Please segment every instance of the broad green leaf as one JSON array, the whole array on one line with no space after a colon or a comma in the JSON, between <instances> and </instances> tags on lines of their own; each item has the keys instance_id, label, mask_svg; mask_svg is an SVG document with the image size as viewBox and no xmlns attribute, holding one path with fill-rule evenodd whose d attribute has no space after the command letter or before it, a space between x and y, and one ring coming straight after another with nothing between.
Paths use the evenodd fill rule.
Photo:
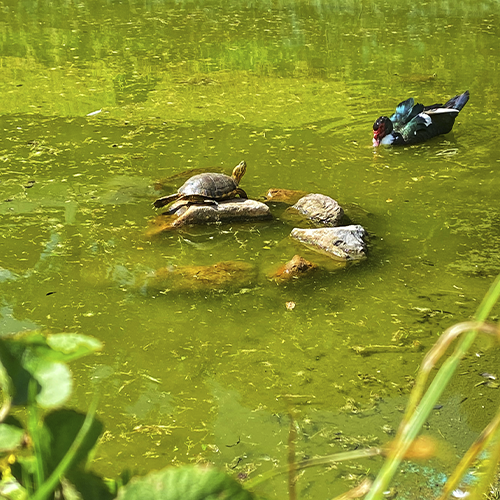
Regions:
<instances>
[{"instance_id":1,"label":"broad green leaf","mask_svg":"<svg viewBox=\"0 0 500 500\"><path fill-rule=\"evenodd\" d=\"M23 440L24 434L24 430L16 426L9 425L5 423L0 423L0 452L7 452L12 450L20 446Z\"/></svg>"},{"instance_id":2,"label":"broad green leaf","mask_svg":"<svg viewBox=\"0 0 500 500\"><path fill-rule=\"evenodd\" d=\"M23 331L12 334L13 333L1 336L0 337L2 340L19 342L21 343L17 345L36 344L44 344L46 343L44 335L40 331L34 330L36 331L27 330L29 331Z\"/></svg>"},{"instance_id":3,"label":"broad green leaf","mask_svg":"<svg viewBox=\"0 0 500 500\"><path fill-rule=\"evenodd\" d=\"M66 481L61 481L65 500L73 500L70 494L73 489L79 496L74 498L77 500L110 500L114 499L116 495L113 495L106 483L102 478L90 472L75 469L69 473Z\"/></svg>"},{"instance_id":4,"label":"broad green leaf","mask_svg":"<svg viewBox=\"0 0 500 500\"><path fill-rule=\"evenodd\" d=\"M12 472L15 477L20 481L24 474L34 475L36 466L36 459L33 455L29 455L25 456L19 453L16 457L16 461L11 467Z\"/></svg>"},{"instance_id":5,"label":"broad green leaf","mask_svg":"<svg viewBox=\"0 0 500 500\"><path fill-rule=\"evenodd\" d=\"M47 335L47 344L55 351L53 355L60 357L60 361L68 362L92 353L102 348L102 343L98 340L92 337L79 334L70 333L66 333Z\"/></svg>"},{"instance_id":6,"label":"broad green leaf","mask_svg":"<svg viewBox=\"0 0 500 500\"><path fill-rule=\"evenodd\" d=\"M19 359L27 350L33 356L46 359L52 361L68 362L81 357L92 353L102 348L102 343L93 337L78 334L70 333L51 334L45 335L38 331L31 331L29 332L21 332L16 334L0 337L0 342L4 342L11 355Z\"/></svg>"},{"instance_id":7,"label":"broad green leaf","mask_svg":"<svg viewBox=\"0 0 500 500\"><path fill-rule=\"evenodd\" d=\"M2 355L0 350L0 387L1 397L0 402L3 398L3 405L11 405L12 401L15 391L13 382L6 369L2 362Z\"/></svg>"},{"instance_id":8,"label":"broad green leaf","mask_svg":"<svg viewBox=\"0 0 500 500\"><path fill-rule=\"evenodd\" d=\"M33 376L39 384L41 389L36 398L39 405L45 408L51 408L59 406L65 403L70 396L73 387L71 372L65 364L61 363L49 362L44 361L39 363L36 368L32 372Z\"/></svg>"},{"instance_id":9,"label":"broad green leaf","mask_svg":"<svg viewBox=\"0 0 500 500\"><path fill-rule=\"evenodd\" d=\"M8 375L11 381L3 381L8 384L13 406L27 403L28 385L31 376L28 370L25 369L22 364L22 355L24 350L21 345L14 342L10 342L0 339L0 361Z\"/></svg>"},{"instance_id":10,"label":"broad green leaf","mask_svg":"<svg viewBox=\"0 0 500 500\"><path fill-rule=\"evenodd\" d=\"M0 481L0 498L7 500L26 500L28 497L27 491L19 484L15 478L9 477L11 478L5 479Z\"/></svg>"},{"instance_id":11,"label":"broad green leaf","mask_svg":"<svg viewBox=\"0 0 500 500\"><path fill-rule=\"evenodd\" d=\"M70 371L63 363L68 362L94 352L102 347L102 343L92 337L76 334L64 334L45 335L37 331L31 331L5 336L0 339L0 360L12 382L10 386L14 405L27 404L27 389L30 378L34 377L40 385L36 400L42 406L48 408L60 406L68 399L72 389L72 380Z\"/></svg>"},{"instance_id":12,"label":"broad green leaf","mask_svg":"<svg viewBox=\"0 0 500 500\"><path fill-rule=\"evenodd\" d=\"M51 473L61 461L68 451L73 443L85 420L86 415L69 409L60 409L50 413L45 417L44 424L45 429L49 436L50 450L47 450L47 460L48 472ZM90 429L81 445L71 461L73 468L79 463L85 460L97 442L103 430L103 424L97 420L94 420Z\"/></svg>"},{"instance_id":13,"label":"broad green leaf","mask_svg":"<svg viewBox=\"0 0 500 500\"><path fill-rule=\"evenodd\" d=\"M223 472L213 468L190 466L186 466L178 468L169 467L158 472L151 473L143 477L132 479L130 483L120 489L117 500L249 500L256 500L255 496L243 488L241 484Z\"/></svg>"}]
</instances>

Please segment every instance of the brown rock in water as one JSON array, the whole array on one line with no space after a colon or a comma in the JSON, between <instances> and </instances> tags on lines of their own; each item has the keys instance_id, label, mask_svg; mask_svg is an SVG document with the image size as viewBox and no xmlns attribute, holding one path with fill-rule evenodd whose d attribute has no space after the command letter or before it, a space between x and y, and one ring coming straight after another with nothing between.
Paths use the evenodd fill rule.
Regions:
<instances>
[{"instance_id":1,"label":"brown rock in water","mask_svg":"<svg viewBox=\"0 0 500 500\"><path fill-rule=\"evenodd\" d=\"M159 215L152 220L149 224L149 228L147 230L145 234L146 237L153 237L165 231L173 230L173 224L178 217L175 215Z\"/></svg>"},{"instance_id":2,"label":"brown rock in water","mask_svg":"<svg viewBox=\"0 0 500 500\"><path fill-rule=\"evenodd\" d=\"M366 232L362 226L358 225L347 226L332 228L327 228L305 229L294 228L291 233L291 237L312 249L328 256L336 260L344 261L361 259L365 257L367 248L364 239L366 236Z\"/></svg>"},{"instance_id":3,"label":"brown rock in water","mask_svg":"<svg viewBox=\"0 0 500 500\"><path fill-rule=\"evenodd\" d=\"M190 291L215 290L229 288L240 288L251 285L256 279L256 271L253 265L244 262L232 261L223 261L210 266L199 266L167 267L156 270L153 274L146 277L140 286L149 289L180 291Z\"/></svg>"},{"instance_id":4,"label":"brown rock in water","mask_svg":"<svg viewBox=\"0 0 500 500\"><path fill-rule=\"evenodd\" d=\"M293 206L288 208L285 213L285 217L294 220L300 218L304 218L318 225L334 227L339 224L344 214L342 207L333 199L327 196L320 194L308 194L297 201Z\"/></svg>"},{"instance_id":5,"label":"brown rock in water","mask_svg":"<svg viewBox=\"0 0 500 500\"><path fill-rule=\"evenodd\" d=\"M308 193L304 191L275 188L270 188L267 192L265 196L265 202L269 202L284 203L291 205L295 203L301 198L307 195Z\"/></svg>"},{"instance_id":6,"label":"brown rock in water","mask_svg":"<svg viewBox=\"0 0 500 500\"><path fill-rule=\"evenodd\" d=\"M297 254L289 261L282 266L274 273L269 277L278 281L288 281L295 278L295 279L305 275L316 269L317 267L315 264L308 261Z\"/></svg>"},{"instance_id":7,"label":"brown rock in water","mask_svg":"<svg viewBox=\"0 0 500 500\"><path fill-rule=\"evenodd\" d=\"M175 215L163 215L155 219L153 227L145 233L149 236L153 236L164 231L175 229L190 224L203 224L219 222L260 220L273 218L268 206L263 203L254 200L235 198L235 199L220 201L217 202L213 201L197 204L187 204L183 202L185 205L176 211Z\"/></svg>"}]
</instances>

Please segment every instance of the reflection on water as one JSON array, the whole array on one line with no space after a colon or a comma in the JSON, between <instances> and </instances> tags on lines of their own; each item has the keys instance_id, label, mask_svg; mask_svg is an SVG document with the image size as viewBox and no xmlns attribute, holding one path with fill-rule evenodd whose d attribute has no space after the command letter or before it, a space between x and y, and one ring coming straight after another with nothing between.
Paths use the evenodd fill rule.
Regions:
<instances>
[{"instance_id":1,"label":"reflection on water","mask_svg":"<svg viewBox=\"0 0 500 500\"><path fill-rule=\"evenodd\" d=\"M16 319L13 313L13 308L9 305L3 305L0 309L0 330L3 336L5 334L10 334L25 330L33 330L39 328L39 326L33 322L28 320L20 320ZM2 274L0 276L4 275L6 270L2 270ZM12 279L12 274L9 274L9 278Z\"/></svg>"},{"instance_id":2,"label":"reflection on water","mask_svg":"<svg viewBox=\"0 0 500 500\"><path fill-rule=\"evenodd\" d=\"M398 420L422 353L450 323L469 317L500 267L498 248L498 150L494 139L498 124L499 25L496 1L420 4L370 2L129 2L125 5L99 2L55 2L49 10L33 2L3 1L0 22L0 87L2 94L0 149L0 267L1 333L36 327L95 335L106 343L104 352L73 367L79 380L74 405L88 405L89 378L99 379L103 397L102 416L109 433L99 449L96 468L109 476L126 467L143 471L173 463L210 460L235 472L261 471L285 460L290 412L302 430L297 448L306 455L331 453L334 445L351 450L362 442L385 442ZM368 260L340 269L310 253L303 256L319 265L320 271L302 281L278 285L266 276L301 250L288 237L292 226L280 217L283 207L273 205L274 221L193 228L152 238L144 236L155 214L151 201L179 188L187 171L228 171L243 158L249 166L241 187L256 200L272 188L296 189L333 196L343 206L353 223L362 224L371 235ZM472 97L450 134L416 147L372 150L372 121L410 95L423 102L439 101L469 88ZM472 439L495 409L495 391L475 392L473 377L462 376L429 427L460 447ZM146 290L136 286L138 278L156 270L208 266L227 260L251 265L256 277L250 282L210 291ZM301 498L331 497L351 483L344 477L378 467L372 461L351 472L306 475ZM470 363L470 373L495 370L495 351ZM464 403L457 394L475 394ZM366 356L357 347L373 347ZM455 421L450 408L464 416Z\"/></svg>"}]
</instances>

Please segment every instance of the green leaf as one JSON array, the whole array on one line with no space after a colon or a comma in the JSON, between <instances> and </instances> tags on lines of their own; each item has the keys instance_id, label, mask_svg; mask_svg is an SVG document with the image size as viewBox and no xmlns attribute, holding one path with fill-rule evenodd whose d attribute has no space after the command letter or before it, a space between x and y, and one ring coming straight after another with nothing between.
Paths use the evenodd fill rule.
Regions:
<instances>
[{"instance_id":1,"label":"green leaf","mask_svg":"<svg viewBox=\"0 0 500 500\"><path fill-rule=\"evenodd\" d=\"M27 389L30 378L35 378L39 385L36 400L41 406L48 408L60 406L68 399L72 389L72 379L70 371L63 363L76 359L100 349L102 345L99 341L91 337L77 334L66 334L44 335L37 331L32 332L23 332L12 335L0 337L0 360L12 382L13 405L27 404Z\"/></svg>"},{"instance_id":2,"label":"green leaf","mask_svg":"<svg viewBox=\"0 0 500 500\"><path fill-rule=\"evenodd\" d=\"M98 350L102 349L102 343L98 340L92 337L79 334L69 333L68 334L62 333L61 334L49 335L47 337L47 345L55 352L51 355L58 358L58 360L68 362L92 353ZM55 359L53 356L51 359Z\"/></svg>"},{"instance_id":3,"label":"green leaf","mask_svg":"<svg viewBox=\"0 0 500 500\"><path fill-rule=\"evenodd\" d=\"M73 468L77 462L80 451L87 446L90 441L95 442L97 438L95 440L89 439L93 433L95 425L100 425L95 419L95 415L97 403L97 398L94 398L87 414L73 441L64 456L59 462L57 458L52 457L53 465L57 465L50 474L48 478L38 488L31 497L31 500L48 500L61 482L62 478L71 473ZM49 434L49 426L44 426L45 434Z\"/></svg>"},{"instance_id":4,"label":"green leaf","mask_svg":"<svg viewBox=\"0 0 500 500\"><path fill-rule=\"evenodd\" d=\"M79 495L78 500L111 500L115 498L104 480L100 477L90 472L74 469L68 476L66 481L61 481L65 500L72 500L69 493L73 488Z\"/></svg>"},{"instance_id":5,"label":"green leaf","mask_svg":"<svg viewBox=\"0 0 500 500\"><path fill-rule=\"evenodd\" d=\"M33 455L25 456L19 453L16 457L16 461L11 467L12 474L16 477L16 479L22 482L23 475L24 473L26 478L29 475L34 475L36 470L36 459Z\"/></svg>"},{"instance_id":6,"label":"green leaf","mask_svg":"<svg viewBox=\"0 0 500 500\"><path fill-rule=\"evenodd\" d=\"M49 414L45 417L44 426L49 436L50 444L50 450L46 450L47 456L48 473L51 473L61 461L68 451L75 440L85 420L86 415L69 409L60 409ZM71 461L72 467L85 460L90 452L97 442L103 430L103 424L97 420L94 420L83 441Z\"/></svg>"},{"instance_id":7,"label":"green leaf","mask_svg":"<svg viewBox=\"0 0 500 500\"><path fill-rule=\"evenodd\" d=\"M0 423L0 452L7 452L13 450L21 445L24 435L24 430L21 428L3 423Z\"/></svg>"},{"instance_id":8,"label":"green leaf","mask_svg":"<svg viewBox=\"0 0 500 500\"><path fill-rule=\"evenodd\" d=\"M132 479L130 483L120 489L117 500L141 500L145 499L152 500L256 500L255 496L244 488L235 480L221 471L213 468L192 466L186 466L178 468L169 467L158 472L151 473L144 477Z\"/></svg>"},{"instance_id":9,"label":"green leaf","mask_svg":"<svg viewBox=\"0 0 500 500\"><path fill-rule=\"evenodd\" d=\"M4 376L3 384L9 392L9 394L12 398L12 404L15 405L25 404L27 402L28 386L31 375L22 365L22 349L19 353L11 347L18 347L9 342L6 342L0 339L0 361L8 375L8 380Z\"/></svg>"},{"instance_id":10,"label":"green leaf","mask_svg":"<svg viewBox=\"0 0 500 500\"><path fill-rule=\"evenodd\" d=\"M59 406L65 403L71 394L73 384L70 370L65 364L61 363L43 361L38 363L36 367L32 372L33 376L39 384L41 388L40 392L36 395L36 400L39 405L45 408L51 408Z\"/></svg>"}]
</instances>

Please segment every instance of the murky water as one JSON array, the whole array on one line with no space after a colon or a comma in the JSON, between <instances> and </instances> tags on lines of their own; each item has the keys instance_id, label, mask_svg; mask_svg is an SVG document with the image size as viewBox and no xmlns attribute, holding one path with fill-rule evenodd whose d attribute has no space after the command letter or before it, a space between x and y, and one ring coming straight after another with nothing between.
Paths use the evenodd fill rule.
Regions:
<instances>
[{"instance_id":1,"label":"murky water","mask_svg":"<svg viewBox=\"0 0 500 500\"><path fill-rule=\"evenodd\" d=\"M0 35L0 201L1 223L0 256L0 326L2 333L36 327L94 335L105 342L105 351L74 366L77 383L74 404L84 409L97 389L101 392L101 416L108 430L96 458L95 469L114 477L125 467L140 473L172 463L210 461L241 474L285 463L291 414L299 426L297 458L383 442L398 424L411 382L425 349L452 323L470 317L500 267L499 152L497 145L500 68L499 15L497 2L429 3L413 7L404 2L126 2L55 2L50 5L9 0L1 2ZM156 182L193 167L229 172L243 158L249 166L241 186L255 199L274 187L320 192L339 200L353 222L362 224L371 234L368 260L342 268L299 248L287 238L292 226L281 220L212 226L147 238L145 234L155 214L151 201L176 189L183 180L164 182L160 192ZM429 105L468 89L472 93L451 134L415 147L372 150L371 125L379 115L392 113L399 101L412 96ZM468 380L450 391L442 411L431 423L429 430L463 446L492 416L498 397L495 391L473 392L477 370L495 371L494 350L479 360L471 360ZM225 260L245 261L256 266L252 279L223 291L151 290L140 286L141 277L160 267L211 264ZM325 498L339 492L376 463L372 461L326 473L308 471L298 484L302 498ZM311 278L278 287L266 275L298 252L321 266ZM372 355L360 356L352 346L381 345ZM284 498L284 479L271 489ZM470 396L467 405L460 404L462 391ZM294 311L286 310L286 301L296 302Z\"/></svg>"}]
</instances>

